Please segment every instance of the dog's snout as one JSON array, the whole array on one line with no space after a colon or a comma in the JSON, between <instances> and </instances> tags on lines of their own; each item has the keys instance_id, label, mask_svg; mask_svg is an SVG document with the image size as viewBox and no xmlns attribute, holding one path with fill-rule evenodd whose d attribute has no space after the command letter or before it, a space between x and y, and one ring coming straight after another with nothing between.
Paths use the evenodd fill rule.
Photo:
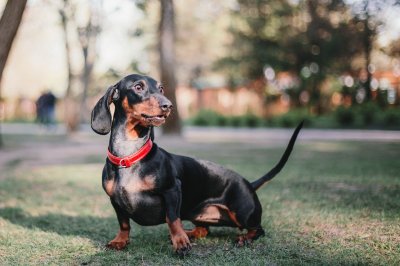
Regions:
<instances>
[{"instance_id":1,"label":"dog's snout","mask_svg":"<svg viewBox=\"0 0 400 266\"><path fill-rule=\"evenodd\" d=\"M173 108L173 106L171 102L171 101L164 97L163 96L160 100L159 98L159 103L160 107L164 112L169 111Z\"/></svg>"},{"instance_id":2,"label":"dog's snout","mask_svg":"<svg viewBox=\"0 0 400 266\"><path fill-rule=\"evenodd\" d=\"M171 101L163 95L161 94L153 94L152 96L158 103L158 107L159 107L161 111L166 113L170 111L173 107L173 105Z\"/></svg>"},{"instance_id":3,"label":"dog's snout","mask_svg":"<svg viewBox=\"0 0 400 266\"><path fill-rule=\"evenodd\" d=\"M173 107L172 103L170 102L166 103L161 104L161 107L162 111L168 111L172 109Z\"/></svg>"}]
</instances>

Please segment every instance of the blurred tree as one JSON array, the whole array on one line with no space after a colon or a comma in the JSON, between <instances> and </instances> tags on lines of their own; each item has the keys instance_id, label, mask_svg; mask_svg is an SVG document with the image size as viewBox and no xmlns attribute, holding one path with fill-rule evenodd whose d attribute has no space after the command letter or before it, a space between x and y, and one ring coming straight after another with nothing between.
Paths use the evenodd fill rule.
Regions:
<instances>
[{"instance_id":1,"label":"blurred tree","mask_svg":"<svg viewBox=\"0 0 400 266\"><path fill-rule=\"evenodd\" d=\"M89 111L86 103L93 70L97 54L96 53L96 44L97 38L101 30L100 21L101 21L100 14L100 8L99 3L95 4L92 0L89 7L89 16L86 25L79 27L78 25L77 29L79 40L81 46L84 62L83 71L81 77L83 86L81 99L80 110L81 117L80 118L80 122L87 122L89 115Z\"/></svg>"},{"instance_id":2,"label":"blurred tree","mask_svg":"<svg viewBox=\"0 0 400 266\"><path fill-rule=\"evenodd\" d=\"M374 70L375 72L375 68L371 61L372 53L377 40L380 27L384 25L384 19L381 15L381 12L386 9L400 6L400 0L389 0L385 1L377 0L364 0L360 1L353 2L354 20L357 24L357 27L361 35L361 52L364 58L364 64L363 69L366 73L366 80L360 80L361 86L366 90L365 102L372 100L371 82Z\"/></svg>"},{"instance_id":3,"label":"blurred tree","mask_svg":"<svg viewBox=\"0 0 400 266\"><path fill-rule=\"evenodd\" d=\"M328 1L306 0L299 4L305 8L299 9L304 11L308 19L305 25L305 32L299 31L294 35L285 48L293 52L295 60L294 69L296 73L299 73L301 79L300 90L308 91L310 98L310 104L314 111L318 114L325 112L329 104L322 94L322 88L323 84L328 77L332 75L340 75L344 72L352 72L351 60L359 53L361 36L357 30L356 24L352 19L350 8L341 0Z\"/></svg>"},{"instance_id":4,"label":"blurred tree","mask_svg":"<svg viewBox=\"0 0 400 266\"><path fill-rule=\"evenodd\" d=\"M64 101L64 118L68 132L73 132L77 130L80 123L88 120L90 113L87 106L87 98L91 82L91 78L96 58L96 41L101 29L100 24L101 18L100 11L102 2L90 1L88 4L88 16L84 24L80 23L76 17L75 12L79 6L77 2L66 0L62 0L61 3L57 8L60 17L65 46L65 51L67 70L68 74L67 83ZM72 85L75 78L72 69L71 39L76 35L82 52L83 62L83 69L80 73L80 80L82 85L82 89L78 96L73 94ZM74 30L70 31L68 26ZM72 34L75 31L77 35ZM52 4L53 2L48 2Z\"/></svg>"},{"instance_id":5,"label":"blurred tree","mask_svg":"<svg viewBox=\"0 0 400 266\"><path fill-rule=\"evenodd\" d=\"M176 70L178 83L188 85L192 82L194 77L198 80L202 80L210 83L216 76L220 77L220 75L216 74L212 66L216 58L218 58L226 51L225 44L230 36L226 30L230 23L229 13L234 1L196 0L177 0L175 5L176 29ZM200 68L202 73L197 73ZM199 60L199 55L201 55L201 60Z\"/></svg>"},{"instance_id":6,"label":"blurred tree","mask_svg":"<svg viewBox=\"0 0 400 266\"><path fill-rule=\"evenodd\" d=\"M377 29L381 22L375 15L381 8L381 1L369 0L365 0L358 2L354 3L355 16L354 19L356 21L358 29L361 34L361 52L364 57L364 71L366 71L366 79L359 81L366 92L365 101L370 101L372 97L371 88L371 84L373 68L371 64L371 55L373 48L374 42L376 41L377 33Z\"/></svg>"},{"instance_id":7,"label":"blurred tree","mask_svg":"<svg viewBox=\"0 0 400 266\"><path fill-rule=\"evenodd\" d=\"M263 70L266 65L271 65L277 70L282 70L290 68L291 62L287 61L290 51L285 51L281 46L283 41L293 34L293 19L296 7L286 0L237 0L237 7L234 7L231 12L232 20L229 30L232 36L232 41L229 48L229 54L216 62L216 68L225 70L232 86L235 86L245 78L250 80L257 79L263 76Z\"/></svg>"},{"instance_id":8,"label":"blurred tree","mask_svg":"<svg viewBox=\"0 0 400 266\"><path fill-rule=\"evenodd\" d=\"M71 50L70 39L70 34L68 30L69 21L71 17L74 12L74 7L69 0L62 0L62 4L58 8L58 12L60 16L63 36L64 40L65 48L65 55L67 71L67 81L66 90L64 98L64 122L66 126L68 133L74 132L78 129L79 123L79 110L77 109L76 102L72 94L72 85L74 77L72 70Z\"/></svg>"},{"instance_id":9,"label":"blurred tree","mask_svg":"<svg viewBox=\"0 0 400 266\"><path fill-rule=\"evenodd\" d=\"M181 130L180 118L179 116L176 99L175 92L177 85L175 71L175 18L173 0L161 0L159 30L159 46L160 68L161 80L165 88L165 94L168 99L170 99L174 107L174 111L172 112L170 121L164 125L163 132L167 134L180 134Z\"/></svg>"},{"instance_id":10,"label":"blurred tree","mask_svg":"<svg viewBox=\"0 0 400 266\"><path fill-rule=\"evenodd\" d=\"M8 0L4 9L3 14L0 20L0 83L1 85L2 76L11 47L22 19L22 16L26 6L27 0L15 1Z\"/></svg>"},{"instance_id":11,"label":"blurred tree","mask_svg":"<svg viewBox=\"0 0 400 266\"><path fill-rule=\"evenodd\" d=\"M217 66L226 70L234 85L239 74L253 80L261 78L265 67L270 66L276 71L290 71L299 76L301 81L299 90L306 90L310 95L310 103L317 113L322 113L326 107L321 96L321 88L328 75L350 70L350 62L353 56L357 53L359 45L359 37L355 25L352 21L349 7L341 0L324 1L310 0L305 0L297 2L274 0L238 0L238 8L232 11L234 19L230 30L233 38L230 54L217 62Z\"/></svg>"},{"instance_id":12,"label":"blurred tree","mask_svg":"<svg viewBox=\"0 0 400 266\"><path fill-rule=\"evenodd\" d=\"M23 0L15 1L8 0L4 9L3 14L0 20L0 103L2 99L1 94L1 86L2 76L12 44L22 19L22 16L26 6L27 0ZM0 146L2 146L2 142L1 131L0 132Z\"/></svg>"},{"instance_id":13,"label":"blurred tree","mask_svg":"<svg viewBox=\"0 0 400 266\"><path fill-rule=\"evenodd\" d=\"M400 38L397 39L392 41L387 48L385 52L391 57L400 58Z\"/></svg>"},{"instance_id":14,"label":"blurred tree","mask_svg":"<svg viewBox=\"0 0 400 266\"><path fill-rule=\"evenodd\" d=\"M72 69L71 56L70 39L69 41L68 26L69 16L68 11L70 11L71 7L70 1L68 0L62 0L63 4L58 8L59 16L60 14L61 24L62 28L66 54L65 55L66 62L68 75L67 79L67 83L65 97L71 97L71 87L73 76Z\"/></svg>"}]
</instances>

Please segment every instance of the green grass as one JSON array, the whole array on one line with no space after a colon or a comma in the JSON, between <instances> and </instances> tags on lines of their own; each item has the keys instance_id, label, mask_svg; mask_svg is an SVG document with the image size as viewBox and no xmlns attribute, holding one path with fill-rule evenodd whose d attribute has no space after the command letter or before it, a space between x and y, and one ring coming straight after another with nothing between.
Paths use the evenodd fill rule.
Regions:
<instances>
[{"instance_id":1,"label":"green grass","mask_svg":"<svg viewBox=\"0 0 400 266\"><path fill-rule=\"evenodd\" d=\"M234 248L233 241L239 230L228 228L211 228L211 235L195 242L191 254L182 259L173 254L168 238L168 226L142 227L134 224L130 244L126 250L121 252L106 250L103 246L115 236L118 229L116 217L106 195L101 189L100 178L103 158L90 157L91 164L43 166L27 170L9 166L5 179L0 180L0 265L40 264L105 265L250 265L346 265L357 264L380 265L400 265L400 143L350 142L299 142L283 172L258 193L263 206L263 225L267 235L245 248ZM277 144L270 148L254 144L226 144L202 144L173 149L172 151L218 162L237 171L250 179L255 179L272 167L282 154L285 144Z\"/></svg>"}]
</instances>

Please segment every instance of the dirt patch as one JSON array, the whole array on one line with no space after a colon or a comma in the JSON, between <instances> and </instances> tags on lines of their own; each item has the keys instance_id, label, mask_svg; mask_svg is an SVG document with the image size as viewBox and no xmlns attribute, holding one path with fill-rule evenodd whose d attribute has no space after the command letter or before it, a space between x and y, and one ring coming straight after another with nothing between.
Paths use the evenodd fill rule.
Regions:
<instances>
[{"instance_id":1,"label":"dirt patch","mask_svg":"<svg viewBox=\"0 0 400 266\"><path fill-rule=\"evenodd\" d=\"M334 191L344 191L357 192L366 190L366 188L365 186L357 185L352 185L341 182L337 183L329 183L328 186L329 187Z\"/></svg>"},{"instance_id":2,"label":"dirt patch","mask_svg":"<svg viewBox=\"0 0 400 266\"><path fill-rule=\"evenodd\" d=\"M312 219L312 221L308 221L307 223L300 227L300 235L313 238L317 238L319 242L327 244L335 241L339 242L342 246L354 246L354 242L364 242L371 248L375 249L378 251L382 251L381 247L377 244L382 243L400 243L400 226L397 226L397 228L389 227L385 222L379 221L363 220L359 219L355 222L340 224L331 223L325 220L319 219Z\"/></svg>"},{"instance_id":3,"label":"dirt patch","mask_svg":"<svg viewBox=\"0 0 400 266\"><path fill-rule=\"evenodd\" d=\"M0 178L4 178L10 170L18 168L30 169L42 165L71 164L82 163L86 163L89 158L106 158L107 138L102 139L102 138L91 137L88 135L76 135L56 142L38 142L26 140L21 142L16 146L10 147L0 150Z\"/></svg>"}]
</instances>

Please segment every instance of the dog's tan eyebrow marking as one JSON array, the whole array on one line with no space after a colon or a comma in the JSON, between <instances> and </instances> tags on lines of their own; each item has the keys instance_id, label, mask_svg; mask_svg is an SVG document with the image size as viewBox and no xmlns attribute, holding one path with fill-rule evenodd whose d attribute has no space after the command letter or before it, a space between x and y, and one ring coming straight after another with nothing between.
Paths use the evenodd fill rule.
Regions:
<instances>
[{"instance_id":1,"label":"dog's tan eyebrow marking","mask_svg":"<svg viewBox=\"0 0 400 266\"><path fill-rule=\"evenodd\" d=\"M140 84L145 87L149 86L148 85L146 81L147 80L142 79L137 81L134 83L134 85L139 84Z\"/></svg>"},{"instance_id":2,"label":"dog's tan eyebrow marking","mask_svg":"<svg viewBox=\"0 0 400 266\"><path fill-rule=\"evenodd\" d=\"M148 85L144 79L141 79L133 81L128 81L127 84L127 88L131 88L136 85L142 85L143 87L147 87Z\"/></svg>"}]
</instances>

